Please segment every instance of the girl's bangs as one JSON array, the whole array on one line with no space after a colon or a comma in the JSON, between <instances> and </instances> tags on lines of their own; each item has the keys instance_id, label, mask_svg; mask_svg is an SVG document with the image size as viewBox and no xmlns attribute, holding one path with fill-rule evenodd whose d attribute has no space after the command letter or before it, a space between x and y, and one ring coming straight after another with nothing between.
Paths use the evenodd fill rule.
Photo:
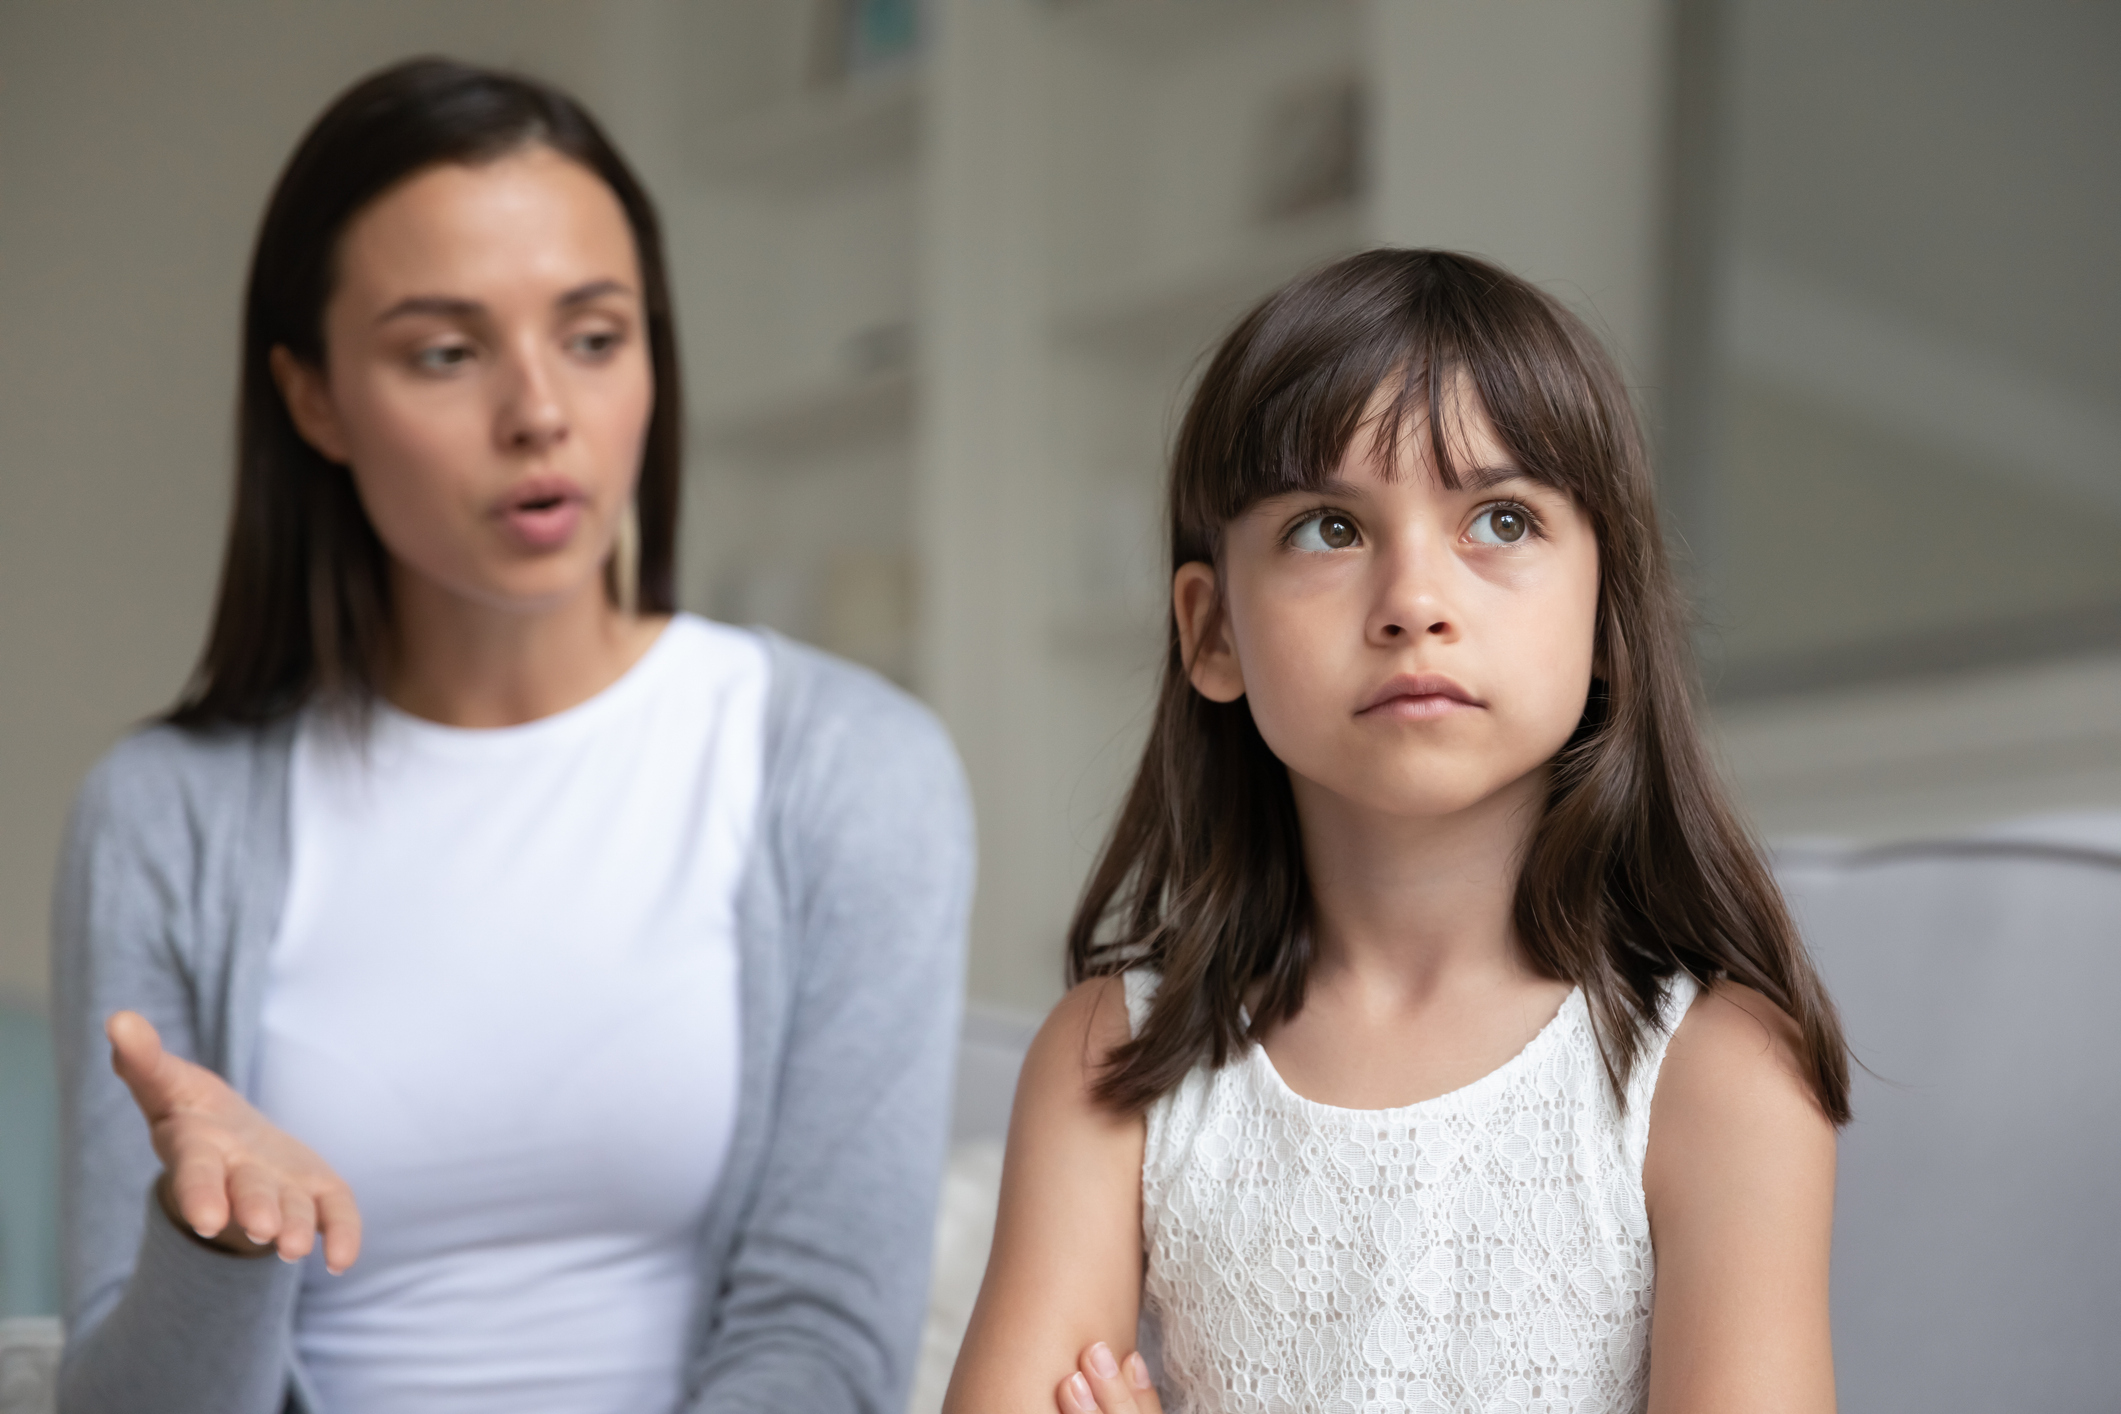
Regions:
<instances>
[{"instance_id":1,"label":"girl's bangs","mask_svg":"<svg viewBox=\"0 0 2121 1414\"><path fill-rule=\"evenodd\" d=\"M1321 490L1360 438L1423 453L1443 487L1459 489L1466 417L1481 414L1521 472L1592 507L1604 500L1597 482L1614 474L1610 420L1567 331L1541 303L1507 286L1478 288L1444 280L1401 291L1380 311L1367 290L1336 290L1298 285L1254 313L1240 366L1226 371L1254 387L1229 430L1216 474L1181 479L1174 507L1180 538L1217 541L1221 527L1268 497ZM1390 462L1393 473L1409 464L1403 455Z\"/></svg>"}]
</instances>

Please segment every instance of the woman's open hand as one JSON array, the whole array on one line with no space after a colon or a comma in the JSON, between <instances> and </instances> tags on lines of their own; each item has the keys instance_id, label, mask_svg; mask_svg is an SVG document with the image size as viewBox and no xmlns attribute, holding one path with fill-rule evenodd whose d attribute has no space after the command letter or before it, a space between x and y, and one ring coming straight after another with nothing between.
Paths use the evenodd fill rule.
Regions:
<instances>
[{"instance_id":1,"label":"woman's open hand","mask_svg":"<svg viewBox=\"0 0 2121 1414\"><path fill-rule=\"evenodd\" d=\"M1086 1348L1079 1357L1079 1369L1062 1382L1055 1393L1059 1414L1161 1414L1160 1400L1152 1384L1145 1361L1139 1353L1130 1354L1124 1361L1116 1360L1108 1346L1100 1341Z\"/></svg>"},{"instance_id":2,"label":"woman's open hand","mask_svg":"<svg viewBox=\"0 0 2121 1414\"><path fill-rule=\"evenodd\" d=\"M254 1256L273 1251L292 1262L310 1254L321 1231L328 1270L341 1273L357 1258L361 1239L360 1217L350 1189L312 1150L275 1127L214 1072L165 1052L155 1027L135 1011L118 1011L106 1021L114 1071L126 1083L149 1126L152 1144L166 1171L156 1191L170 1218L230 1252Z\"/></svg>"}]
</instances>

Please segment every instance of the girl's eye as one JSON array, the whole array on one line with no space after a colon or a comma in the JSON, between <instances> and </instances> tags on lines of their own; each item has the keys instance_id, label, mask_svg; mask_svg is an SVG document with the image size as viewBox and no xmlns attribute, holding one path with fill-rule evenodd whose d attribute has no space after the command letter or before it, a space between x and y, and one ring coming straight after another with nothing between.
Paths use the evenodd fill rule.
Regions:
<instances>
[{"instance_id":1,"label":"girl's eye","mask_svg":"<svg viewBox=\"0 0 2121 1414\"><path fill-rule=\"evenodd\" d=\"M1531 529L1530 516L1520 507L1508 505L1486 507L1476 516L1471 528L1472 538L1478 543L1493 545L1512 545L1520 543Z\"/></svg>"},{"instance_id":2,"label":"girl's eye","mask_svg":"<svg viewBox=\"0 0 2121 1414\"><path fill-rule=\"evenodd\" d=\"M1352 519L1342 514L1333 512L1321 512L1306 519L1295 528L1288 542L1296 549L1316 552L1345 549L1357 543L1360 537Z\"/></svg>"}]
</instances>

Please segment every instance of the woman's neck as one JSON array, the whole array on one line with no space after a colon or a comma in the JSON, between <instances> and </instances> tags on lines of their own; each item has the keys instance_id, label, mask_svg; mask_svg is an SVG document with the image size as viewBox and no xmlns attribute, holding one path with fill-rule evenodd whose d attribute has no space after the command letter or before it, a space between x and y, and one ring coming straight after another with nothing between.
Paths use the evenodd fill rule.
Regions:
<instances>
[{"instance_id":1,"label":"woman's neck","mask_svg":"<svg viewBox=\"0 0 2121 1414\"><path fill-rule=\"evenodd\" d=\"M616 681L649 649L667 621L663 616L629 616L611 605L599 579L561 603L530 611L484 604L449 591L401 567L393 573L394 650L385 693L391 704L413 715L452 727L491 728L517 725L551 715L588 700Z\"/></svg>"},{"instance_id":2,"label":"woman's neck","mask_svg":"<svg viewBox=\"0 0 2121 1414\"><path fill-rule=\"evenodd\" d=\"M1448 987L1530 977L1530 969L1515 936L1514 903L1519 868L1547 792L1547 772L1542 768L1450 817L1411 818L1377 815L1307 782L1294 780L1312 896L1316 979L1335 974L1415 1000Z\"/></svg>"}]
</instances>

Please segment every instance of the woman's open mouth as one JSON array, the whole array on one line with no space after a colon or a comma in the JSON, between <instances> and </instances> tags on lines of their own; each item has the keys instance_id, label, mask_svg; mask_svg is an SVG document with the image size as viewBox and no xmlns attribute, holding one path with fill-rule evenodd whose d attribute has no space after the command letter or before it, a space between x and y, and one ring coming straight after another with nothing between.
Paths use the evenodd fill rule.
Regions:
<instances>
[{"instance_id":1,"label":"woman's open mouth","mask_svg":"<svg viewBox=\"0 0 2121 1414\"><path fill-rule=\"evenodd\" d=\"M527 481L513 490L499 508L499 517L518 541L531 550L553 550L565 545L572 537L579 526L586 499L578 487L563 478L539 477Z\"/></svg>"}]
</instances>

